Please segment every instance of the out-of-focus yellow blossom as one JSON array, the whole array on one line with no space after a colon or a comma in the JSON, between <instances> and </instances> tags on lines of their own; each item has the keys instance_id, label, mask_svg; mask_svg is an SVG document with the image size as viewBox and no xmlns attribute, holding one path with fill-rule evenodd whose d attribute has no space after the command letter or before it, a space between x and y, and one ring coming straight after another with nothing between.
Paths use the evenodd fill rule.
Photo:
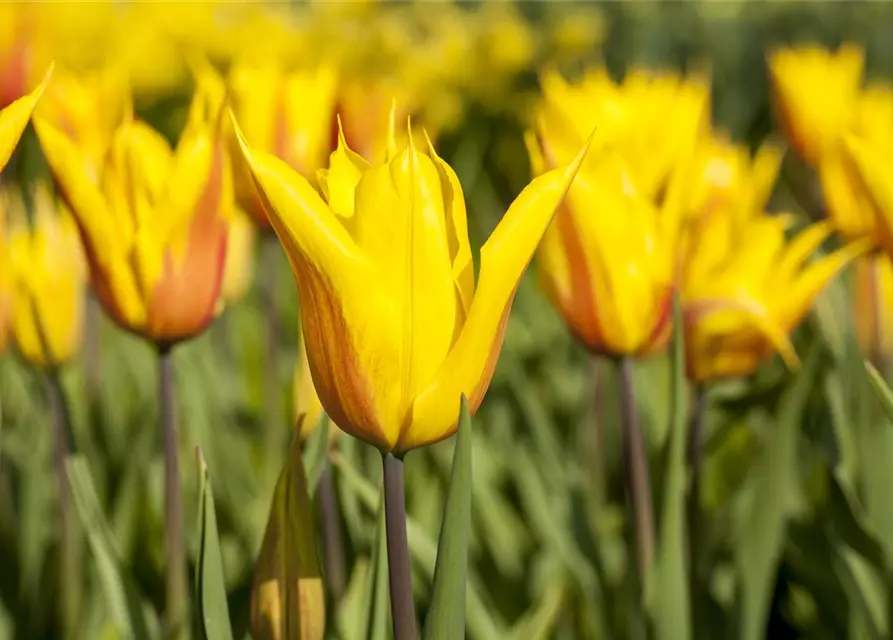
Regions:
<instances>
[{"instance_id":1,"label":"out-of-focus yellow blossom","mask_svg":"<svg viewBox=\"0 0 893 640\"><path fill-rule=\"evenodd\" d=\"M775 101L782 125L795 150L809 163L818 167L826 153L837 144L848 125L856 104L862 79L864 63L864 53L860 46L845 44L832 53L816 45L777 50L769 54L769 67Z\"/></svg>"},{"instance_id":2,"label":"out-of-focus yellow blossom","mask_svg":"<svg viewBox=\"0 0 893 640\"><path fill-rule=\"evenodd\" d=\"M726 135L714 134L702 137L697 146L692 166L693 175L688 185L686 211L689 218L707 215L719 208L731 207L746 216L764 210L775 184L784 153L781 147L773 143L764 143L752 158L746 146L734 144Z\"/></svg>"},{"instance_id":3,"label":"out-of-focus yellow blossom","mask_svg":"<svg viewBox=\"0 0 893 640\"><path fill-rule=\"evenodd\" d=\"M34 192L34 226L29 231L23 202L20 193L7 190L2 194L3 206L9 210L11 220L9 242L10 265L14 281L13 310L13 332L18 349L26 360L39 366L53 367L65 364L75 356L81 346L87 271L77 227L67 211L55 204L46 185L40 184Z\"/></svg>"},{"instance_id":4,"label":"out-of-focus yellow blossom","mask_svg":"<svg viewBox=\"0 0 893 640\"><path fill-rule=\"evenodd\" d=\"M8 248L8 244L5 240L7 233L6 211L4 207L0 207L0 355L5 351L11 333L12 313L12 302L14 281Z\"/></svg>"},{"instance_id":5,"label":"out-of-focus yellow blossom","mask_svg":"<svg viewBox=\"0 0 893 640\"><path fill-rule=\"evenodd\" d=\"M37 109L40 116L62 131L82 149L91 161L97 174L101 171L113 134L124 118L132 112L131 96L125 70L119 67L108 67L96 72L78 74L62 69L57 69Z\"/></svg>"},{"instance_id":6,"label":"out-of-focus yellow blossom","mask_svg":"<svg viewBox=\"0 0 893 640\"><path fill-rule=\"evenodd\" d=\"M657 200L666 186L672 169L678 165L682 156L690 152L692 141L709 131L709 85L706 78L698 75L686 80L670 72L631 71L621 84L614 82L603 67L587 71L580 83L570 84L554 71L547 71L540 75L543 99L538 108L535 121L541 143L549 147L547 154L564 159L595 126L606 148L619 154L630 172L630 177L638 190Z\"/></svg>"},{"instance_id":7,"label":"out-of-focus yellow blossom","mask_svg":"<svg viewBox=\"0 0 893 640\"><path fill-rule=\"evenodd\" d=\"M255 244L255 227L251 219L237 207L230 218L227 240L226 259L223 278L222 298L227 303L233 303L242 299L250 287L254 270Z\"/></svg>"},{"instance_id":8,"label":"out-of-focus yellow blossom","mask_svg":"<svg viewBox=\"0 0 893 640\"><path fill-rule=\"evenodd\" d=\"M348 148L341 134L327 172L320 176L324 201L304 178L270 154L253 150L241 139L242 150L263 195L271 221L290 258L301 301L301 324L313 381L324 409L340 429L376 445L382 452L402 452L447 438L455 432L462 393L476 411L490 383L517 283L582 162L583 152L571 163L534 180L514 202L481 250L480 276L476 287L468 237L464 197L455 172L437 156L430 142L420 151L410 134L402 148L390 143L385 159L371 164Z\"/></svg>"},{"instance_id":9,"label":"out-of-focus yellow blossom","mask_svg":"<svg viewBox=\"0 0 893 640\"><path fill-rule=\"evenodd\" d=\"M554 220L545 235L539 249L539 280L546 294L577 338L593 352L609 355L644 355L661 348L669 337L676 240L679 236L680 214L677 198L668 199L666 207L658 208L646 194L636 188L628 168L617 154L609 152L597 157L593 156L582 166ZM548 147L539 145L534 134L527 135L534 175L539 175L565 160L563 155L554 156Z\"/></svg>"},{"instance_id":10,"label":"out-of-focus yellow blossom","mask_svg":"<svg viewBox=\"0 0 893 640\"><path fill-rule=\"evenodd\" d=\"M875 362L890 358L893 354L893 264L888 256L882 253L876 253L869 256L864 256L857 259L854 266L853 311L855 333L862 353Z\"/></svg>"},{"instance_id":11,"label":"out-of-focus yellow blossom","mask_svg":"<svg viewBox=\"0 0 893 640\"><path fill-rule=\"evenodd\" d=\"M295 424L300 424L301 428L300 436L302 440L306 439L315 431L323 414L323 408L313 383L312 376L305 346L302 340L299 349L298 358L293 377L293 403ZM330 445L337 437L339 429L331 429L329 433ZM302 415L304 421L300 421Z\"/></svg>"},{"instance_id":12,"label":"out-of-focus yellow blossom","mask_svg":"<svg viewBox=\"0 0 893 640\"><path fill-rule=\"evenodd\" d=\"M42 82L31 92L19 98L0 111L0 172L4 169L9 161L32 115L48 84L53 72L52 64L47 71Z\"/></svg>"},{"instance_id":13,"label":"out-of-focus yellow blossom","mask_svg":"<svg viewBox=\"0 0 893 640\"><path fill-rule=\"evenodd\" d=\"M763 362L778 352L789 366L797 366L798 359L789 335L811 308L815 298L840 270L869 247L865 241L853 244L808 263L810 257L833 230L827 222L814 224L788 241L785 235L792 219L788 216L753 215L742 220L726 211L718 211L697 221L689 231L693 240L681 273L681 288L686 336L688 377L698 382L749 375Z\"/></svg>"},{"instance_id":14,"label":"out-of-focus yellow blossom","mask_svg":"<svg viewBox=\"0 0 893 640\"><path fill-rule=\"evenodd\" d=\"M162 136L142 121L127 119L116 129L101 176L92 171L91 158L66 132L38 113L34 118L36 131L55 179L80 228L97 297L107 312L123 327L164 347L190 337L205 329L218 311L225 262L229 219L233 206L229 161L221 132L222 109L225 91L222 80L206 69L199 78L185 128L174 150Z\"/></svg>"},{"instance_id":15,"label":"out-of-focus yellow blossom","mask_svg":"<svg viewBox=\"0 0 893 640\"><path fill-rule=\"evenodd\" d=\"M231 71L229 79L234 111L246 138L253 147L274 155L312 181L318 168L323 167L331 146L337 85L337 76L332 68L324 66L312 71L287 71L275 63L255 63L245 60L237 63ZM236 163L235 185L237 197L241 207L263 227L270 227L250 176L242 163Z\"/></svg>"}]
</instances>

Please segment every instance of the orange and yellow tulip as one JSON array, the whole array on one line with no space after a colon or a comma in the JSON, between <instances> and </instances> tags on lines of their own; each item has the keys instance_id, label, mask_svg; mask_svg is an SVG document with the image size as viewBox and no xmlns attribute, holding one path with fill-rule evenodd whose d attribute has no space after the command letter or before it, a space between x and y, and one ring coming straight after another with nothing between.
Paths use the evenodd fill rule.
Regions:
<instances>
[{"instance_id":1,"label":"orange and yellow tulip","mask_svg":"<svg viewBox=\"0 0 893 640\"><path fill-rule=\"evenodd\" d=\"M880 362L893 356L893 263L885 253L877 252L870 255L859 257L854 263L853 312L854 330L861 352L875 362Z\"/></svg>"},{"instance_id":2,"label":"orange and yellow tulip","mask_svg":"<svg viewBox=\"0 0 893 640\"><path fill-rule=\"evenodd\" d=\"M858 99L864 66L864 53L861 47L847 44L832 52L815 45L811 45L773 51L768 57L768 61L775 105L785 132L797 153L813 166L819 166L824 154L837 143L849 124Z\"/></svg>"},{"instance_id":3,"label":"orange and yellow tulip","mask_svg":"<svg viewBox=\"0 0 893 640\"><path fill-rule=\"evenodd\" d=\"M462 189L453 170L437 156L430 141L420 150L411 134L401 148L392 142L384 159L371 164L349 149L341 134L327 171L320 174L321 197L305 178L271 154L254 149L240 136L241 148L257 184L273 226L291 261L301 301L301 325L313 381L324 410L343 431L376 445L382 452L400 453L447 438L456 431L461 395L467 395L472 411L477 409L488 387L501 346L504 328L517 284L582 161L584 150L571 163L535 179L517 198L481 250L480 278L475 286Z\"/></svg>"},{"instance_id":4,"label":"orange and yellow tulip","mask_svg":"<svg viewBox=\"0 0 893 640\"><path fill-rule=\"evenodd\" d=\"M228 81L233 101L233 108L245 137L253 147L278 157L307 179L314 180L316 171L323 167L331 147L338 76L332 68L324 66L312 71L288 71L275 63L256 63L242 60L233 65ZM239 204L263 228L268 228L269 224L251 178L240 163L235 164L235 180L236 194Z\"/></svg>"},{"instance_id":5,"label":"orange and yellow tulip","mask_svg":"<svg viewBox=\"0 0 893 640\"><path fill-rule=\"evenodd\" d=\"M19 351L26 360L39 366L54 367L65 364L77 354L82 341L87 270L77 228L69 213L55 203L46 185L41 184L34 191L34 227L29 229L26 220L24 204L19 192L3 192L4 208L8 209L11 220L8 242L11 272L14 285L12 302L13 332Z\"/></svg>"},{"instance_id":6,"label":"orange and yellow tulip","mask_svg":"<svg viewBox=\"0 0 893 640\"><path fill-rule=\"evenodd\" d=\"M229 221L233 207L229 160L221 133L224 88L221 80L209 72L199 78L186 126L175 149L158 133L141 121L128 118L115 130L106 160L98 176L88 151L56 124L40 114L35 114L34 125L54 177L80 228L96 294L105 310L124 328L165 347L201 332L219 312Z\"/></svg>"},{"instance_id":7,"label":"orange and yellow tulip","mask_svg":"<svg viewBox=\"0 0 893 640\"><path fill-rule=\"evenodd\" d=\"M778 352L789 366L797 366L798 360L789 335L810 309L816 297L839 271L869 247L865 242L854 243L807 264L811 255L831 233L832 227L826 222L814 224L788 241L785 233L790 224L790 216L752 215L744 219L720 211L699 221L690 231L691 246L680 277L686 339L688 376L698 382L749 375L762 363Z\"/></svg>"}]
</instances>

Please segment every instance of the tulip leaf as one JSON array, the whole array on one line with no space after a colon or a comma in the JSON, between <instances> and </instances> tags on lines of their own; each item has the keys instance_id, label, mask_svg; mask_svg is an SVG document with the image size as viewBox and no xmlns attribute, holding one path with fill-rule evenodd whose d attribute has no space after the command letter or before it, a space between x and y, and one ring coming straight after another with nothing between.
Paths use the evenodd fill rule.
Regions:
<instances>
[{"instance_id":1,"label":"tulip leaf","mask_svg":"<svg viewBox=\"0 0 893 640\"><path fill-rule=\"evenodd\" d=\"M195 601L198 607L197 625L199 637L208 640L232 640L225 581L220 549L214 500L207 465L200 448L196 447L196 453L199 475L199 494L198 517L199 546L197 554L196 583Z\"/></svg>"},{"instance_id":2,"label":"tulip leaf","mask_svg":"<svg viewBox=\"0 0 893 640\"><path fill-rule=\"evenodd\" d=\"M150 636L144 615L141 599L134 585L120 570L121 560L102 510L85 458L81 455L74 455L68 458L67 471L74 504L86 534L88 543L95 561L101 589L111 618L120 636L139 640L147 640Z\"/></svg>"},{"instance_id":3,"label":"tulip leaf","mask_svg":"<svg viewBox=\"0 0 893 640\"><path fill-rule=\"evenodd\" d=\"M314 430L307 439L303 455L303 462L307 472L307 485L309 494L313 495L326 462L331 424L329 417L323 412ZM300 433L300 423L296 429ZM302 415L301 420L305 419Z\"/></svg>"},{"instance_id":4,"label":"tulip leaf","mask_svg":"<svg viewBox=\"0 0 893 640\"><path fill-rule=\"evenodd\" d=\"M767 620L777 567L783 548L790 504L790 495L795 481L794 470L797 465L797 440L801 418L821 361L822 347L817 343L812 348L801 370L784 395L777 421L745 487L734 549L736 564L741 583L742 608L739 637L743 640L758 640L765 637Z\"/></svg>"},{"instance_id":5,"label":"tulip leaf","mask_svg":"<svg viewBox=\"0 0 893 640\"><path fill-rule=\"evenodd\" d=\"M438 547L433 586L432 601L426 618L424 633L426 640L448 640L465 637L466 587L467 562L471 520L472 484L472 446L471 421L467 399L463 395L462 399L448 492L445 504Z\"/></svg>"},{"instance_id":6,"label":"tulip leaf","mask_svg":"<svg viewBox=\"0 0 893 640\"><path fill-rule=\"evenodd\" d=\"M662 504L660 535L652 580L648 584L648 598L655 621L656 638L671 639L691 637L691 627L687 563L685 506L686 502L686 443L687 439L686 404L686 386L681 309L678 294L673 299L674 331L671 363L672 373L672 409L670 429L669 456L664 484L665 492Z\"/></svg>"},{"instance_id":7,"label":"tulip leaf","mask_svg":"<svg viewBox=\"0 0 893 640\"><path fill-rule=\"evenodd\" d=\"M871 385L882 407L885 416L893 423L893 392L886 383L883 377L873 365L869 362L865 360L865 365Z\"/></svg>"},{"instance_id":8,"label":"tulip leaf","mask_svg":"<svg viewBox=\"0 0 893 640\"><path fill-rule=\"evenodd\" d=\"M288 458L276 484L269 518L256 566L251 598L251 635L258 640L319 640L323 638L325 625L325 609L321 572L318 559L314 515L309 496L299 437L295 437Z\"/></svg>"}]
</instances>

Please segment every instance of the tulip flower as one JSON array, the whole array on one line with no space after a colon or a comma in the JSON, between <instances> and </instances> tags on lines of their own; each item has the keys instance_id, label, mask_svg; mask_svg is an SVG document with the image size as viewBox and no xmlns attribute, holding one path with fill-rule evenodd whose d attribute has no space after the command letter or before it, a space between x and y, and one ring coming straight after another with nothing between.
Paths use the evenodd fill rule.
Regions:
<instances>
[{"instance_id":1,"label":"tulip flower","mask_svg":"<svg viewBox=\"0 0 893 640\"><path fill-rule=\"evenodd\" d=\"M342 134L327 170L320 174L321 198L306 179L269 153L254 149L240 136L242 150L264 200L271 221L290 258L301 299L302 329L313 379L324 409L339 427L387 452L402 452L449 437L455 432L460 396L465 393L476 410L490 381L515 287L580 164L582 154L570 164L541 176L522 192L483 248L479 282L475 285L467 236L464 197L454 172L436 154L430 143L420 151L410 135L400 151L393 145L383 162L371 165L349 149Z\"/></svg>"},{"instance_id":2,"label":"tulip flower","mask_svg":"<svg viewBox=\"0 0 893 640\"><path fill-rule=\"evenodd\" d=\"M312 71L287 71L274 63L258 64L243 60L236 63L230 73L229 84L233 100L233 108L246 139L253 147L274 155L307 178L313 180L317 170L324 166L330 148L338 77L331 68L324 66ZM263 228L268 228L269 224L251 178L240 164L236 163L235 184L237 197L241 207Z\"/></svg>"},{"instance_id":3,"label":"tulip flower","mask_svg":"<svg viewBox=\"0 0 893 640\"><path fill-rule=\"evenodd\" d=\"M814 300L835 275L851 261L870 247L864 242L854 243L808 263L811 255L831 233L832 227L826 222L814 224L788 241L785 234L790 224L790 217L758 215L739 222L734 216L718 213L702 220L693 231L694 240L682 274L681 287L685 321L688 374L692 380L701 383L719 379L749 375L762 363L778 353L790 367L796 367L799 362L789 336L812 306Z\"/></svg>"},{"instance_id":4,"label":"tulip flower","mask_svg":"<svg viewBox=\"0 0 893 640\"><path fill-rule=\"evenodd\" d=\"M50 65L41 83L31 92L17 99L0 111L0 172L7 165L34 111L48 84L53 72L53 65Z\"/></svg>"},{"instance_id":5,"label":"tulip flower","mask_svg":"<svg viewBox=\"0 0 893 640\"><path fill-rule=\"evenodd\" d=\"M132 110L130 91L124 71L117 67L109 67L97 72L80 74L60 69L54 73L54 77L37 109L39 116L67 134L91 162L97 175L101 172L113 135L118 127Z\"/></svg>"},{"instance_id":6,"label":"tulip flower","mask_svg":"<svg viewBox=\"0 0 893 640\"><path fill-rule=\"evenodd\" d=\"M408 548L406 543L403 453L445 439L456 431L462 397L468 397L471 412L478 408L490 382L502 343L504 329L518 282L584 158L585 147L571 163L538 177L518 196L481 250L480 275L475 285L463 192L454 171L436 154L429 138L425 149L418 149L407 121L407 140L401 148L391 139L385 158L371 164L349 148L341 131L327 170L318 175L323 198L301 175L273 155L252 149L239 133L240 145L274 228L289 257L301 300L302 330L313 382L325 411L339 428L376 446L382 452L393 624L396 639L416 637Z\"/></svg>"},{"instance_id":7,"label":"tulip flower","mask_svg":"<svg viewBox=\"0 0 893 640\"><path fill-rule=\"evenodd\" d=\"M784 129L795 150L811 165L818 166L824 154L835 145L848 125L858 97L864 66L864 53L860 47L846 44L833 53L814 45L778 50L771 53L768 60L774 99Z\"/></svg>"},{"instance_id":8,"label":"tulip flower","mask_svg":"<svg viewBox=\"0 0 893 640\"><path fill-rule=\"evenodd\" d=\"M631 174L617 154L608 154L583 165L554 221L546 233L539 250L539 279L545 293L578 339L592 352L615 357L626 355L645 355L663 347L669 336L671 317L670 307L675 263L675 243L679 233L679 219L675 205L659 209L648 196L633 185ZM528 145L535 174L541 174L555 164L555 159L545 160L552 150L528 135Z\"/></svg>"},{"instance_id":9,"label":"tulip flower","mask_svg":"<svg viewBox=\"0 0 893 640\"><path fill-rule=\"evenodd\" d=\"M763 210L773 190L782 162L783 150L778 144L764 143L752 158L746 147L732 143L726 135L714 134L702 137L696 148L690 181L686 189L688 202L686 208L688 219L708 215L716 209L734 205L735 210L749 214Z\"/></svg>"},{"instance_id":10,"label":"tulip flower","mask_svg":"<svg viewBox=\"0 0 893 640\"><path fill-rule=\"evenodd\" d=\"M232 188L228 160L220 134L220 115L224 89L209 77L201 79L190 109L188 122L174 151L164 138L143 122L128 118L115 130L107 158L100 175L94 173L91 154L58 125L39 113L34 116L35 128L56 181L72 211L83 236L93 283L102 306L119 325L160 345L170 345L198 334L210 323L218 311L226 254L228 222L232 208Z\"/></svg>"},{"instance_id":11,"label":"tulip flower","mask_svg":"<svg viewBox=\"0 0 893 640\"><path fill-rule=\"evenodd\" d=\"M187 623L187 574L183 541L179 467L174 415L172 346L203 331L222 308L221 293L226 262L228 227L234 206L229 161L222 134L222 114L225 92L223 81L206 65L200 69L185 128L175 149L146 123L127 117L114 132L102 170L98 174L89 151L56 124L41 114L34 114L35 129L56 182L80 229L96 296L107 313L125 329L154 343L158 351L159 415L163 434L165 469L165 516L167 625L171 630Z\"/></svg>"},{"instance_id":12,"label":"tulip flower","mask_svg":"<svg viewBox=\"0 0 893 640\"><path fill-rule=\"evenodd\" d=\"M621 84L615 83L603 68L588 71L578 84L570 84L555 72L547 71L541 75L542 100L536 111L536 130L540 141L550 149L549 154L559 159L568 157L592 128L597 126L599 140L623 159L637 188L651 198L657 200L666 186L672 169L688 151L693 141L706 132L709 124L709 84L699 75L685 80L673 74L632 70Z\"/></svg>"},{"instance_id":13,"label":"tulip flower","mask_svg":"<svg viewBox=\"0 0 893 640\"><path fill-rule=\"evenodd\" d=\"M853 314L855 333L861 352L876 363L882 362L893 356L893 264L888 256L882 253L859 257L854 264Z\"/></svg>"},{"instance_id":14,"label":"tulip flower","mask_svg":"<svg viewBox=\"0 0 893 640\"><path fill-rule=\"evenodd\" d=\"M3 192L4 208L9 210L11 221L8 241L11 273L15 285L13 299L13 325L15 340L19 350L26 360L38 366L52 368L65 364L75 356L80 347L83 331L84 299L86 284L86 265L76 225L67 211L55 205L47 187L41 183L34 192L34 227L30 231L26 221L24 204L20 195L9 191Z\"/></svg>"}]
</instances>

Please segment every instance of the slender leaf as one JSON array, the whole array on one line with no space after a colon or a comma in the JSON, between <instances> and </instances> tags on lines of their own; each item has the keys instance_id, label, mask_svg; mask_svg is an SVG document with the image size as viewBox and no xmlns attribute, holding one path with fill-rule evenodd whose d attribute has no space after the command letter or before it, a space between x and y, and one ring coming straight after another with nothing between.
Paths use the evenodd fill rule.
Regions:
<instances>
[{"instance_id":1,"label":"slender leaf","mask_svg":"<svg viewBox=\"0 0 893 640\"><path fill-rule=\"evenodd\" d=\"M270 515L256 567L251 600L251 620L252 636L257 640L322 640L325 626L325 610L323 588L317 550L314 516L308 491L299 438L296 437L275 488Z\"/></svg>"},{"instance_id":2,"label":"slender leaf","mask_svg":"<svg viewBox=\"0 0 893 640\"><path fill-rule=\"evenodd\" d=\"M740 621L741 640L761 640L764 636L777 566L782 552L789 509L789 501L797 460L797 440L801 417L821 359L821 344L813 347L796 379L786 392L774 430L753 470L746 492L734 550L737 569L741 582L742 611Z\"/></svg>"},{"instance_id":3,"label":"slender leaf","mask_svg":"<svg viewBox=\"0 0 893 640\"><path fill-rule=\"evenodd\" d=\"M871 385L880 403L886 417L893 423L893 391L890 390L883 377L870 362L865 361L865 365Z\"/></svg>"},{"instance_id":4,"label":"slender leaf","mask_svg":"<svg viewBox=\"0 0 893 640\"><path fill-rule=\"evenodd\" d=\"M120 569L121 561L98 499L86 461L82 455L75 455L68 458L67 469L74 504L87 536L88 543L97 567L101 587L109 613L118 632L123 637L138 640L147 640L150 636L147 628L140 597L135 588Z\"/></svg>"},{"instance_id":5,"label":"slender leaf","mask_svg":"<svg viewBox=\"0 0 893 640\"><path fill-rule=\"evenodd\" d=\"M672 354L672 413L670 429L670 445L661 518L660 535L652 580L648 586L648 596L655 622L656 637L671 640L691 637L691 629L686 540L685 500L686 492L686 446L687 434L686 411L686 382L684 364L684 350L680 301L677 293L673 300L674 330Z\"/></svg>"},{"instance_id":6,"label":"slender leaf","mask_svg":"<svg viewBox=\"0 0 893 640\"><path fill-rule=\"evenodd\" d=\"M207 466L200 448L196 447L196 453L199 475L199 493L198 516L199 546L197 556L198 565L196 571L195 600L199 610L197 621L199 637L208 640L232 640L225 581L219 542L216 516L212 490Z\"/></svg>"},{"instance_id":7,"label":"slender leaf","mask_svg":"<svg viewBox=\"0 0 893 640\"><path fill-rule=\"evenodd\" d=\"M471 421L467 399L462 396L456 443L454 451L452 467L439 540L433 585L432 602L426 618L424 635L427 640L449 640L465 637L466 589L467 561L471 522L472 482L472 444Z\"/></svg>"}]
</instances>

